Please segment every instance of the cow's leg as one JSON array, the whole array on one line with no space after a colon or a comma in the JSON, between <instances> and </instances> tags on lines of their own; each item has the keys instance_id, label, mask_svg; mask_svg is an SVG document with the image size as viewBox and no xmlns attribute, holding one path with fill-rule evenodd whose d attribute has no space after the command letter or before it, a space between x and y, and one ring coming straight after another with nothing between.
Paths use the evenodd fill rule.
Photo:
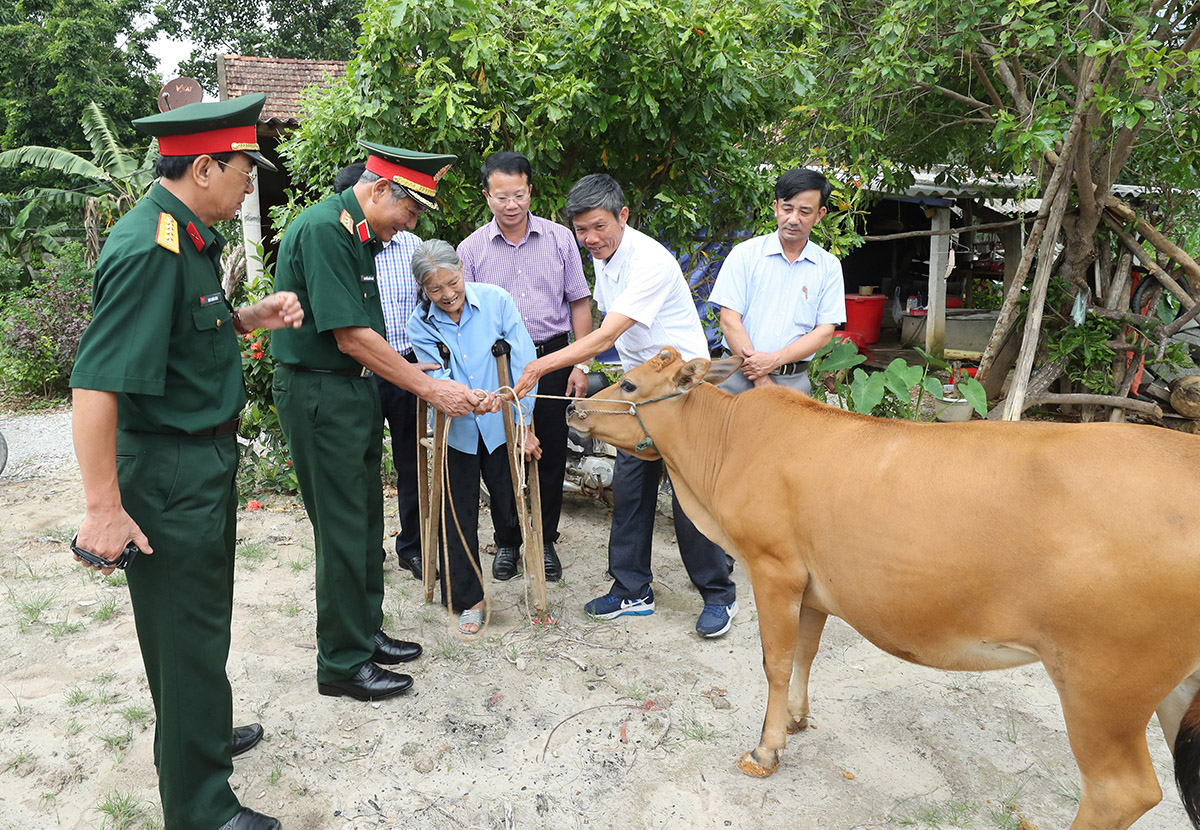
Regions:
<instances>
[{"instance_id":1,"label":"cow's leg","mask_svg":"<svg viewBox=\"0 0 1200 830\"><path fill-rule=\"evenodd\" d=\"M1089 687L1090 691L1079 691L1069 680L1058 683L1070 744L1081 773L1081 795L1079 808L1071 830L1126 830L1143 814L1161 800L1162 793L1149 754L1145 733L1153 705L1142 706L1134 689L1115 689L1110 677L1108 683L1079 684Z\"/></svg>"},{"instance_id":2,"label":"cow's leg","mask_svg":"<svg viewBox=\"0 0 1200 830\"><path fill-rule=\"evenodd\" d=\"M791 586L783 576L763 573L752 580L759 619L764 669L768 683L768 700L760 744L741 757L737 766L746 774L764 778L778 767L780 751L786 746L786 736L791 718L788 711L788 686L792 673L799 635L800 602L805 586Z\"/></svg>"},{"instance_id":3,"label":"cow's leg","mask_svg":"<svg viewBox=\"0 0 1200 830\"><path fill-rule=\"evenodd\" d=\"M811 667L817 653L827 615L804 605L800 610L798 646L795 653L793 671L789 691L789 710L790 720L786 729L789 734L794 734L808 727L809 705L808 687Z\"/></svg>"}]
</instances>

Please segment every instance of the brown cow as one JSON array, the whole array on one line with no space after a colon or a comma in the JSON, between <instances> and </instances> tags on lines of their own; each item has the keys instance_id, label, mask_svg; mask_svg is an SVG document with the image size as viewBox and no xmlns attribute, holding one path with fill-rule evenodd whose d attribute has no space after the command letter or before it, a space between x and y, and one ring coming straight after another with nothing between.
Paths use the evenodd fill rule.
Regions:
<instances>
[{"instance_id":1,"label":"brown cow","mask_svg":"<svg viewBox=\"0 0 1200 830\"><path fill-rule=\"evenodd\" d=\"M754 588L769 693L761 740L737 765L750 775L765 776L776 770L787 735L807 727L809 672L827 615L839 616L881 649L926 667L978 671L1042 662L1059 693L1071 747L1081 772L1083 788L1073 830L1124 830L1162 798L1144 735L1155 710L1175 757L1176 777L1189 817L1200 825L1200 440L1180 433L1144 426L1005 423L928 424L864 417L821 404L787 388L759 389L734 397L706 383L725 379L740 361L682 360L676 349L668 348L595 397L575 404L568 420L575 429L648 459L664 458L680 502L700 530L740 559ZM949 505L972 505L972 523L949 529L943 518ZM1114 509L1104 493L1138 493L1137 511ZM868 523L848 499L871 508Z\"/></svg>"}]
</instances>

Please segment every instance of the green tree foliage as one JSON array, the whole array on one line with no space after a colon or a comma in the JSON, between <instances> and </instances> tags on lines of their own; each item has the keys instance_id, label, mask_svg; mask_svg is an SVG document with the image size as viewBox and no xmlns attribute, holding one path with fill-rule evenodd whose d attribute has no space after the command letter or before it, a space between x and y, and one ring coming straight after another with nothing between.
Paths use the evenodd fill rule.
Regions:
<instances>
[{"instance_id":1,"label":"green tree foliage","mask_svg":"<svg viewBox=\"0 0 1200 830\"><path fill-rule=\"evenodd\" d=\"M770 202L770 176L761 166L778 152L775 128L807 90L812 54L804 34L816 25L816 2L727 3L716 0L606 0L599 2L576 0L367 0L361 45L343 83L310 101L305 125L284 149L294 179L326 185L339 167L362 156L354 141L359 137L422 150L457 153L460 161L438 188L444 208L438 232L454 242L486 219L477 173L485 155L508 148L525 153L535 166L535 212L557 212L570 185L587 172L608 172L624 185L634 225L655 234L679 253L692 252L746 230L755 211Z\"/></svg>"},{"instance_id":2,"label":"green tree foliage","mask_svg":"<svg viewBox=\"0 0 1200 830\"><path fill-rule=\"evenodd\" d=\"M143 145L128 122L153 111L160 82L155 74L156 60L147 50L156 35L150 0L16 0L0 20L0 150L35 145L78 151L86 147L80 128L80 116L90 100L111 116L116 141L126 147Z\"/></svg>"},{"instance_id":3,"label":"green tree foliage","mask_svg":"<svg viewBox=\"0 0 1200 830\"><path fill-rule=\"evenodd\" d=\"M357 16L362 10L362 0L164 0L160 17L166 30L178 37L184 37L196 44L193 53L179 66L182 74L196 78L212 95L217 92L216 58L220 53L265 57L349 60L361 29Z\"/></svg>"},{"instance_id":4,"label":"green tree foliage","mask_svg":"<svg viewBox=\"0 0 1200 830\"><path fill-rule=\"evenodd\" d=\"M30 146L0 152L0 168L39 169L56 174L53 178L67 188L26 191L26 200L48 199L83 211L88 195L101 197L104 201L109 224L134 205L153 180L153 167L159 153L154 139L139 160L120 145L115 124L95 102L89 102L82 112L81 126L91 150L84 155L56 147ZM88 192L75 187L81 181L91 181L96 185Z\"/></svg>"}]
</instances>

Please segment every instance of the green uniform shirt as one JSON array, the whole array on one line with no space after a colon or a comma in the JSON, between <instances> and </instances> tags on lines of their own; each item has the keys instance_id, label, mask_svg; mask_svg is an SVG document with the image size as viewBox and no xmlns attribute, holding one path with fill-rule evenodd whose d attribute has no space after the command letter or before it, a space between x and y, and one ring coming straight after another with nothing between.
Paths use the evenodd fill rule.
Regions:
<instances>
[{"instance_id":1,"label":"green uniform shirt","mask_svg":"<svg viewBox=\"0 0 1200 830\"><path fill-rule=\"evenodd\" d=\"M270 347L277 361L317 369L358 370L361 364L339 350L332 330L344 327L368 327L385 336L384 318L376 283L375 257L382 247L364 217L352 187L344 191L309 208L293 221L284 235L277 262L274 291L295 291L304 309L304 325L298 329L285 328L274 333Z\"/></svg>"},{"instance_id":2,"label":"green uniform shirt","mask_svg":"<svg viewBox=\"0 0 1200 830\"><path fill-rule=\"evenodd\" d=\"M158 182L147 195L116 223L105 244L97 266L93 289L93 319L83 335L70 381L72 387L118 393L118 428L140 432L193 432L214 427L235 417L245 405L239 344L219 279L219 258L226 241Z\"/></svg>"}]
</instances>

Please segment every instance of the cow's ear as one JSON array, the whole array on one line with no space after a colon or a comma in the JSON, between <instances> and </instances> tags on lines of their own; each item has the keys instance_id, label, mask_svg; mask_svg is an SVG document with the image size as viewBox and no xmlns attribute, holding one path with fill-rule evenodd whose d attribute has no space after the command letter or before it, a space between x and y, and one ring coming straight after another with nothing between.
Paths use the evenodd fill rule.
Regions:
<instances>
[{"instance_id":1,"label":"cow's ear","mask_svg":"<svg viewBox=\"0 0 1200 830\"><path fill-rule=\"evenodd\" d=\"M710 364L710 360L703 358L697 358L682 365L676 374L675 381L677 390L681 392L689 391L704 381Z\"/></svg>"},{"instance_id":2,"label":"cow's ear","mask_svg":"<svg viewBox=\"0 0 1200 830\"><path fill-rule=\"evenodd\" d=\"M744 359L741 357L729 357L712 362L708 370L703 379L708 382L715 385L722 382L739 369Z\"/></svg>"}]
</instances>

